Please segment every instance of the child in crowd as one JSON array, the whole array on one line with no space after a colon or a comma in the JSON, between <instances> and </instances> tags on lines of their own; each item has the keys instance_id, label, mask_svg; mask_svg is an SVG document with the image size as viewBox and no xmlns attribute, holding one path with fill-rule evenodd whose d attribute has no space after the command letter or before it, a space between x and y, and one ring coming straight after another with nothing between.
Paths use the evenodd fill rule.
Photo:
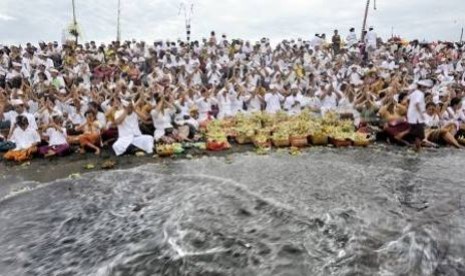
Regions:
<instances>
[{"instance_id":1,"label":"child in crowd","mask_svg":"<svg viewBox=\"0 0 465 276\"><path fill-rule=\"evenodd\" d=\"M43 134L43 140L47 141L47 145L39 148L39 153L46 158L54 156L64 156L70 153L70 147L67 141L67 134L66 129L63 125L63 120L60 115L56 115L52 117L52 121L48 126Z\"/></svg>"}]
</instances>

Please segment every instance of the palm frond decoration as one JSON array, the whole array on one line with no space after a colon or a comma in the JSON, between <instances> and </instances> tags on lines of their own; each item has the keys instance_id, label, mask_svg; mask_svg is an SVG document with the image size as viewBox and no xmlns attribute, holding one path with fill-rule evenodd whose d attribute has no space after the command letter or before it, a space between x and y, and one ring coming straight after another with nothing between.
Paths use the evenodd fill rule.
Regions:
<instances>
[{"instance_id":1,"label":"palm frond decoration","mask_svg":"<svg viewBox=\"0 0 465 276\"><path fill-rule=\"evenodd\" d=\"M67 36L72 37L73 37L77 44L79 38L81 38L82 40L83 34L80 25L74 22L73 22L71 23L70 23L66 29L66 32Z\"/></svg>"},{"instance_id":2,"label":"palm frond decoration","mask_svg":"<svg viewBox=\"0 0 465 276\"><path fill-rule=\"evenodd\" d=\"M67 30L68 34L76 38L81 37L82 35L81 29L77 23L73 22L67 28Z\"/></svg>"}]
</instances>

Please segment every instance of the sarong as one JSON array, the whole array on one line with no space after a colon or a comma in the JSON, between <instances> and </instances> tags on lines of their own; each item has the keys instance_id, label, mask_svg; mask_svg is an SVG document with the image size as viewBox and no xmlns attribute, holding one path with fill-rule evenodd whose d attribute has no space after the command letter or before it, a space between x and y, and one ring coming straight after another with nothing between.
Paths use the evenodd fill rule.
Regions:
<instances>
[{"instance_id":1,"label":"sarong","mask_svg":"<svg viewBox=\"0 0 465 276\"><path fill-rule=\"evenodd\" d=\"M43 155L47 155L50 151L54 152L55 155L60 157L65 156L70 153L70 146L67 144L63 144L61 145L47 146L43 146L39 148L39 154L45 156Z\"/></svg>"},{"instance_id":2,"label":"sarong","mask_svg":"<svg viewBox=\"0 0 465 276\"><path fill-rule=\"evenodd\" d=\"M79 136L79 142L82 148L88 144L97 145L99 146L100 138L100 134L96 133L92 133L90 134L83 134Z\"/></svg>"},{"instance_id":3,"label":"sarong","mask_svg":"<svg viewBox=\"0 0 465 276\"><path fill-rule=\"evenodd\" d=\"M36 147L32 147L27 149L21 150L11 150L7 152L4 156L4 159L11 161L24 162L22 161L30 160L32 156L37 150L37 148Z\"/></svg>"},{"instance_id":4,"label":"sarong","mask_svg":"<svg viewBox=\"0 0 465 276\"><path fill-rule=\"evenodd\" d=\"M406 122L390 122L385 128L385 132L392 138L396 137L399 134L410 130L410 125Z\"/></svg>"}]
</instances>

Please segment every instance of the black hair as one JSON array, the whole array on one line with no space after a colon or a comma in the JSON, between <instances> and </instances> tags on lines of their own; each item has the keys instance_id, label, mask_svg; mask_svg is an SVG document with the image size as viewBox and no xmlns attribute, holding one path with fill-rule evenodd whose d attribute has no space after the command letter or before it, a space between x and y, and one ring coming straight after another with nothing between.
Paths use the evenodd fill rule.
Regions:
<instances>
[{"instance_id":1,"label":"black hair","mask_svg":"<svg viewBox=\"0 0 465 276\"><path fill-rule=\"evenodd\" d=\"M93 108L95 111L99 112L103 112L103 110L100 105L96 102L90 102L89 105L89 107Z\"/></svg>"},{"instance_id":2,"label":"black hair","mask_svg":"<svg viewBox=\"0 0 465 276\"><path fill-rule=\"evenodd\" d=\"M426 105L426 109L427 109L431 106L436 107L436 104L433 102L428 102Z\"/></svg>"},{"instance_id":3,"label":"black hair","mask_svg":"<svg viewBox=\"0 0 465 276\"><path fill-rule=\"evenodd\" d=\"M16 121L17 125L21 127L27 127L29 124L27 117L20 115L18 117L17 115Z\"/></svg>"},{"instance_id":4,"label":"black hair","mask_svg":"<svg viewBox=\"0 0 465 276\"><path fill-rule=\"evenodd\" d=\"M451 101L450 106L452 107L457 105L461 103L462 100L461 99L456 97L457 98L453 98Z\"/></svg>"},{"instance_id":5,"label":"black hair","mask_svg":"<svg viewBox=\"0 0 465 276\"><path fill-rule=\"evenodd\" d=\"M59 121L57 120L63 121L63 119L61 115L55 115L53 116L52 117L53 122L54 121Z\"/></svg>"},{"instance_id":6,"label":"black hair","mask_svg":"<svg viewBox=\"0 0 465 276\"><path fill-rule=\"evenodd\" d=\"M85 115L86 118L89 114L91 114L95 117L94 118L96 117L96 112L95 114L94 110L90 109L91 110L87 110L84 115Z\"/></svg>"},{"instance_id":7,"label":"black hair","mask_svg":"<svg viewBox=\"0 0 465 276\"><path fill-rule=\"evenodd\" d=\"M340 86L340 90L343 91L345 91L348 87L349 86L345 83L344 83Z\"/></svg>"},{"instance_id":8,"label":"black hair","mask_svg":"<svg viewBox=\"0 0 465 276\"><path fill-rule=\"evenodd\" d=\"M405 92L401 92L398 97L398 101L399 103L403 101L407 96L408 94Z\"/></svg>"},{"instance_id":9,"label":"black hair","mask_svg":"<svg viewBox=\"0 0 465 276\"><path fill-rule=\"evenodd\" d=\"M42 76L44 80L48 80L48 79L47 75L43 72L39 72L38 75L38 76Z\"/></svg>"}]
</instances>

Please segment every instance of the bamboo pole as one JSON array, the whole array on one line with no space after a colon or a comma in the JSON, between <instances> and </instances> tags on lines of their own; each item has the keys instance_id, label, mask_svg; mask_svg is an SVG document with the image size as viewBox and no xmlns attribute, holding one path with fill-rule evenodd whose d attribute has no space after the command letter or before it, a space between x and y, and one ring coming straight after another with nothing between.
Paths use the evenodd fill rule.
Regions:
<instances>
[{"instance_id":1,"label":"bamboo pole","mask_svg":"<svg viewBox=\"0 0 465 276\"><path fill-rule=\"evenodd\" d=\"M464 28L462 27L460 41L461 46L463 42L463 40Z\"/></svg>"},{"instance_id":2,"label":"bamboo pole","mask_svg":"<svg viewBox=\"0 0 465 276\"><path fill-rule=\"evenodd\" d=\"M77 46L78 42L77 25L76 11L75 4L75 0L72 0L72 4L73 20L73 28L74 28L76 32L74 36L75 36L75 40Z\"/></svg>"},{"instance_id":3,"label":"bamboo pole","mask_svg":"<svg viewBox=\"0 0 465 276\"><path fill-rule=\"evenodd\" d=\"M370 3L370 0L367 0L367 1L364 17L362 28L361 40L362 44L364 42L366 27L367 20Z\"/></svg>"},{"instance_id":4,"label":"bamboo pole","mask_svg":"<svg viewBox=\"0 0 465 276\"><path fill-rule=\"evenodd\" d=\"M117 36L116 40L119 42L121 38L120 20L121 10L121 2L122 1L118 0L118 4L117 21Z\"/></svg>"},{"instance_id":5,"label":"bamboo pole","mask_svg":"<svg viewBox=\"0 0 465 276\"><path fill-rule=\"evenodd\" d=\"M76 26L77 22L75 8L75 0L72 0L72 4L73 18L73 22Z\"/></svg>"}]
</instances>

